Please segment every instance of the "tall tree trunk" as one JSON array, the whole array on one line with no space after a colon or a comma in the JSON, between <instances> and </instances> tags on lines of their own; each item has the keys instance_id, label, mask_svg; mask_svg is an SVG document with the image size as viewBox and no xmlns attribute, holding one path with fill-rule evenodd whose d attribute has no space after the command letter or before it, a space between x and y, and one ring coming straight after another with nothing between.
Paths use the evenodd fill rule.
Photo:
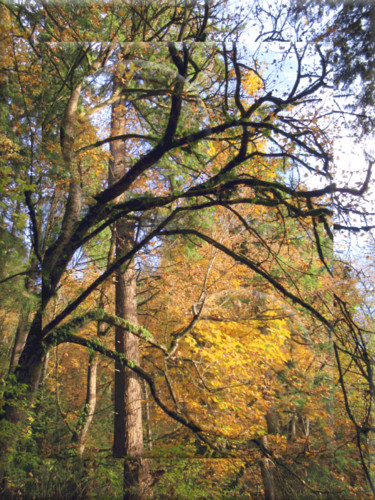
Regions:
<instances>
[{"instance_id":1,"label":"tall tree trunk","mask_svg":"<svg viewBox=\"0 0 375 500\"><path fill-rule=\"evenodd\" d=\"M149 477L149 461L142 458L143 452L142 399L141 380L136 374L116 361L115 366L115 407L113 453L114 457L126 457L124 464L124 498L129 499L138 498L150 498L150 493L147 486ZM119 269L116 274L115 297L115 314L135 325L138 323L137 312L136 287L136 272L134 262L130 262L125 269ZM115 331L115 350L138 364L140 360L139 341L131 332L118 326ZM124 218L117 221L115 228L116 236L116 257L118 258L133 248L135 240L135 227L133 222ZM127 169L126 154L126 148L123 141L112 141L111 146L111 152L112 160L110 164L109 179L111 185L124 175ZM124 103L120 102L113 105L112 111L111 130L111 135L118 135L126 133L126 117Z\"/></svg>"},{"instance_id":2,"label":"tall tree trunk","mask_svg":"<svg viewBox=\"0 0 375 500\"><path fill-rule=\"evenodd\" d=\"M45 348L42 337L43 317L46 307L56 291L57 284L65 267L58 263L81 212L81 192L75 181L73 169L75 125L77 106L80 95L81 85L78 85L73 91L67 104L62 125L63 133L61 139L61 149L66 169L71 173L71 179L68 198L62 224L61 233L57 241L48 249L44 255L41 274L38 265L38 254L41 248L35 243L35 253L31 259L31 271L26 281L26 291L32 291L35 284L35 278L38 273L42 283L41 302L35 307L35 313L23 347L14 370L14 374L18 383L24 385L29 406L33 403L41 380L45 355ZM20 405L17 397L11 391L5 394L4 417L9 423L18 424L26 420L27 414L24 405ZM16 442L20 434L21 425L14 426L14 432L0 440L0 465L11 448ZM0 477L7 476L5 467L0 467ZM20 330L20 337L17 341L18 345L16 351L20 350L22 335Z\"/></svg>"},{"instance_id":3,"label":"tall tree trunk","mask_svg":"<svg viewBox=\"0 0 375 500\"><path fill-rule=\"evenodd\" d=\"M140 456L143 452L142 423L142 409L141 404L142 398L140 378L129 369L123 369L121 363L116 363L115 372L115 436L113 450L116 457L133 456ZM136 272L132 262L125 271L119 270L116 277L116 288L115 293L116 315L129 321L133 324L137 325L136 280ZM117 326L115 333L115 341L116 351L139 363L140 359L138 338L127 330ZM122 220L116 224L116 256L122 255L131 248L134 240L134 228L132 223Z\"/></svg>"}]
</instances>

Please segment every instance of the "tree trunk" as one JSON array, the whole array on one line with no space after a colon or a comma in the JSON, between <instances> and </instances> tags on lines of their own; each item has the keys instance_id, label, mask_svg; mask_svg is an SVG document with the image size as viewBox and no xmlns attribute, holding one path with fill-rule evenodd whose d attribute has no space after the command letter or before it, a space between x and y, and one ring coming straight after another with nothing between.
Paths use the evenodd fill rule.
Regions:
<instances>
[{"instance_id":1,"label":"tree trunk","mask_svg":"<svg viewBox=\"0 0 375 500\"><path fill-rule=\"evenodd\" d=\"M86 400L81 416L78 428L76 432L76 438L78 442L77 452L79 457L81 458L84 452L88 432L93 419L96 406L97 396L97 370L99 358L98 353L94 353L90 355L87 377Z\"/></svg>"},{"instance_id":2,"label":"tree trunk","mask_svg":"<svg viewBox=\"0 0 375 500\"><path fill-rule=\"evenodd\" d=\"M42 371L45 352L41 339L42 311L38 310L35 315L29 332L28 333L25 345L21 354L17 365L15 371L18 383L25 383L31 400L38 389Z\"/></svg>"},{"instance_id":3,"label":"tree trunk","mask_svg":"<svg viewBox=\"0 0 375 500\"><path fill-rule=\"evenodd\" d=\"M51 351L49 349L45 354L43 362L42 370L39 384L41 388L42 387L43 387L44 382L46 377L47 377L48 371L48 366L50 358Z\"/></svg>"},{"instance_id":4,"label":"tree trunk","mask_svg":"<svg viewBox=\"0 0 375 500\"><path fill-rule=\"evenodd\" d=\"M28 403L32 403L39 385L43 364L44 350L40 340L41 318L41 313L39 310L35 316L28 336L25 345L14 372L17 382L26 386L26 393L25 395L28 399ZM25 421L27 414L24 403L17 392L13 394L12 386L10 392L4 392L4 398L5 402L3 408L4 415L2 418L8 421L12 426L12 432L0 436L0 488L6 488L7 481L6 458L19 438L22 428L19 423Z\"/></svg>"},{"instance_id":5,"label":"tree trunk","mask_svg":"<svg viewBox=\"0 0 375 500\"><path fill-rule=\"evenodd\" d=\"M260 462L261 474L263 482L265 500L281 500L284 498L282 485L277 475L276 467L272 460L266 457L263 457ZM279 431L279 417L276 411L271 408L266 415L267 428L268 434L276 435ZM267 436L262 436L261 440L262 444L266 450L269 450Z\"/></svg>"},{"instance_id":6,"label":"tree trunk","mask_svg":"<svg viewBox=\"0 0 375 500\"><path fill-rule=\"evenodd\" d=\"M124 498L129 499L138 498L150 498L151 494L148 490L149 474L149 460L142 459L143 451L142 400L141 379L132 371L115 361L115 404L114 427L113 456L120 458L126 457L124 464ZM138 323L137 312L136 287L136 273L134 260L127 265L126 269L119 269L116 274L115 297L115 314L135 325ZM140 360L139 341L131 332L118 326L115 330L115 350L138 364ZM116 258L122 256L133 247L135 240L135 226L133 222L124 218L117 221L115 228L116 238ZM111 153L112 159L109 170L109 185L113 184L125 174L128 166L126 160L126 148L123 141L112 141L111 146ZM117 135L124 134L126 130L126 117L124 103L120 101L112 107L111 135ZM115 201L121 201L121 197Z\"/></svg>"},{"instance_id":7,"label":"tree trunk","mask_svg":"<svg viewBox=\"0 0 375 500\"><path fill-rule=\"evenodd\" d=\"M135 373L116 362L115 371L115 419L113 452L116 457L139 456L143 454L142 422L142 405L141 381ZM136 273L132 262L125 271L119 270L116 276L116 288L115 293L116 315L129 321L133 324L137 325L136 280ZM128 331L118 326L115 331L115 350L138 363L140 359L138 338ZM121 219L116 226L116 256L122 255L131 248L134 238L134 229L131 224Z\"/></svg>"},{"instance_id":8,"label":"tree trunk","mask_svg":"<svg viewBox=\"0 0 375 500\"><path fill-rule=\"evenodd\" d=\"M147 442L147 446L148 450L151 450L153 446L152 438L151 425L150 404L150 396L149 392L148 387L145 381L143 381L143 386L145 405L146 415L145 413L146 421L146 428Z\"/></svg>"},{"instance_id":9,"label":"tree trunk","mask_svg":"<svg viewBox=\"0 0 375 500\"><path fill-rule=\"evenodd\" d=\"M61 149L66 169L71 173L71 179L69 193L62 224L61 233L58 239L45 253L41 271L42 291L41 302L36 311L14 371L17 382L26 386L26 395L30 407L33 402L41 380L45 355L45 347L42 340L43 315L47 305L54 294L59 280L65 267L58 263L81 212L81 194L80 189L75 180L72 169L74 154L74 136L77 107L82 85L78 85L73 91L67 104L62 125L63 131L61 142ZM25 420L27 416L24 405L20 404L15 396L10 390L5 396L4 417L10 423L17 424ZM2 458L9 450L11 445L17 441L19 433L14 426L15 432L0 442L0 463ZM31 259L31 266L32 270L26 281L26 290L31 292L36 281L32 279L34 274L38 273L38 264L36 254ZM21 328L20 330L14 354L15 361L21 346L23 333ZM2 475L5 471L0 471Z\"/></svg>"},{"instance_id":10,"label":"tree trunk","mask_svg":"<svg viewBox=\"0 0 375 500\"><path fill-rule=\"evenodd\" d=\"M9 374L13 373L18 363L20 357L25 345L28 332L28 312L21 311L19 316L17 328L13 347L11 357L9 368Z\"/></svg>"},{"instance_id":11,"label":"tree trunk","mask_svg":"<svg viewBox=\"0 0 375 500\"><path fill-rule=\"evenodd\" d=\"M99 359L98 353L90 353L87 375L86 397L84 406L82 410L80 418L72 438L72 441L78 443L77 449L78 457L82 457L85 449L87 436L94 416L97 400L97 371ZM113 262L114 250L114 232L112 231L111 241L107 257L107 270ZM98 322L97 327L97 336L99 337L105 335L109 326L103 322ZM105 285L104 283L100 289L99 307L104 310L106 304L105 297Z\"/></svg>"},{"instance_id":12,"label":"tree trunk","mask_svg":"<svg viewBox=\"0 0 375 500\"><path fill-rule=\"evenodd\" d=\"M28 302L20 312L11 358L9 369L9 374L14 372L26 343L27 336L30 328L29 319L30 321L31 306ZM36 258L32 256L30 264L30 271L25 280L25 290L27 294L31 294L35 292L35 286L36 280L39 276L38 266L38 262ZM12 232L15 226L13 225Z\"/></svg>"}]
</instances>

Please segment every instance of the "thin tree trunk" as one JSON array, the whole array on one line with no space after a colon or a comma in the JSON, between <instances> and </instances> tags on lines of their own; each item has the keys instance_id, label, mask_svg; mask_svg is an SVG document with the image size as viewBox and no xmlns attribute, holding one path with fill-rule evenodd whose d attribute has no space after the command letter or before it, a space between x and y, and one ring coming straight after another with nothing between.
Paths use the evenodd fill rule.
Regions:
<instances>
[{"instance_id":1,"label":"thin tree trunk","mask_svg":"<svg viewBox=\"0 0 375 500\"><path fill-rule=\"evenodd\" d=\"M81 420L79 428L77 453L80 458L81 458L84 452L87 437L90 426L92 422L96 406L97 398L97 371L99 358L98 353L92 353L90 356L87 377L87 384L85 405L81 416Z\"/></svg>"},{"instance_id":2,"label":"thin tree trunk","mask_svg":"<svg viewBox=\"0 0 375 500\"><path fill-rule=\"evenodd\" d=\"M79 457L82 457L85 449L87 437L95 412L97 400L97 372L99 359L98 354L94 352L90 355L87 374L86 397L84 406L76 429L71 440L78 442L77 451ZM112 231L112 235L109 249L107 257L107 270L113 262L114 250L114 243L115 239ZM98 322L97 329L97 336L99 337L105 335L108 327L104 322ZM103 284L100 290L99 306L103 310L105 306L105 284Z\"/></svg>"},{"instance_id":3,"label":"thin tree trunk","mask_svg":"<svg viewBox=\"0 0 375 500\"><path fill-rule=\"evenodd\" d=\"M145 403L146 415L146 423L147 443L148 449L151 450L153 445L152 440L151 424L150 405L150 396L147 384L143 380L143 386Z\"/></svg>"}]
</instances>

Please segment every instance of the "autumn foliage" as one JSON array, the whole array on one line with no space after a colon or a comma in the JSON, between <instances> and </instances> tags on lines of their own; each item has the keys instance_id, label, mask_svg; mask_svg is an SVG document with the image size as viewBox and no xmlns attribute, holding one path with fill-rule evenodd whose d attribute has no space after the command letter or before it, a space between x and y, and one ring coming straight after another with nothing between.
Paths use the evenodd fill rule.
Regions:
<instances>
[{"instance_id":1,"label":"autumn foliage","mask_svg":"<svg viewBox=\"0 0 375 500\"><path fill-rule=\"evenodd\" d=\"M307 498L369 498L374 490L371 463L373 384L373 306L365 289L371 285L354 264L334 251L333 230L357 232L349 220L353 212L365 217L361 199L371 180L371 161L364 185L337 185L333 179L333 138L344 125L345 112L331 97L331 51L317 44L278 46L235 43L246 31L247 10L236 9L228 16L225 2L162 2L2 3L0 25L2 48L0 59L0 163L0 322L2 331L1 494L8 498ZM119 400L119 374L135 385ZM133 416L142 424L139 431L130 423Z\"/></svg>"}]
</instances>

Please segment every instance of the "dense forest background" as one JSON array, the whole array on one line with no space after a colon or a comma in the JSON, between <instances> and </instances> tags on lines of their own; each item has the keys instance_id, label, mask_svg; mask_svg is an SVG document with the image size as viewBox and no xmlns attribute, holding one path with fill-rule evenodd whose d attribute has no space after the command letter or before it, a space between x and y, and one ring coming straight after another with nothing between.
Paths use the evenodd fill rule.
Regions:
<instances>
[{"instance_id":1,"label":"dense forest background","mask_svg":"<svg viewBox=\"0 0 375 500\"><path fill-rule=\"evenodd\" d=\"M372 498L374 494L374 262L373 163L375 10L371 3L322 2L227 2L220 0L37 2L0 2L0 165L0 254L1 498L256 499ZM348 138L359 163L345 171L342 138Z\"/></svg>"}]
</instances>

